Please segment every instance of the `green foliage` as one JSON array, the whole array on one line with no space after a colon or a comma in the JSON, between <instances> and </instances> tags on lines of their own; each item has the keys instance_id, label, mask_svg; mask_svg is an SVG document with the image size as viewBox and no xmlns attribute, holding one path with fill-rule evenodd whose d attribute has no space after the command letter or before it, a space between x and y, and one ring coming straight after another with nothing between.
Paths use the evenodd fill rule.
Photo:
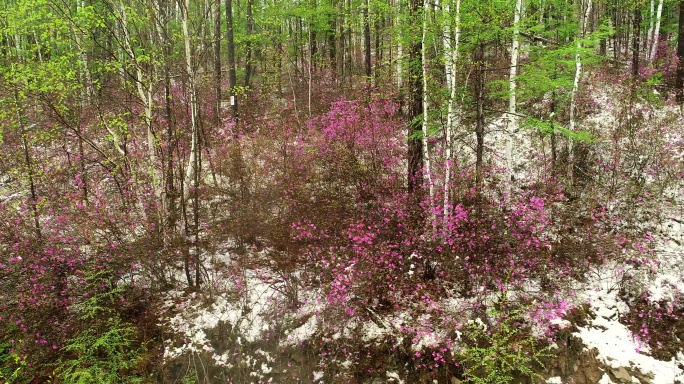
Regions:
<instances>
[{"instance_id":1,"label":"green foliage","mask_svg":"<svg viewBox=\"0 0 684 384\"><path fill-rule=\"evenodd\" d=\"M117 300L121 300L122 288L110 288L106 272L98 271L85 278L93 292L100 292L94 294L81 304L77 306L81 322L85 324L92 324L91 328L82 330L77 336L67 340L66 345L62 350L67 356L59 361L55 376L66 383L86 384L93 383L138 383L144 381L144 377L136 371L136 367L144 361L146 354L146 345L139 342L137 329L132 325L124 322L113 306Z\"/></svg>"},{"instance_id":2,"label":"green foliage","mask_svg":"<svg viewBox=\"0 0 684 384\"><path fill-rule=\"evenodd\" d=\"M577 130L573 131L566 128L556 121L552 120L543 120L528 115L523 121L523 127L530 129L536 129L545 134L556 133L560 133L569 138L584 143L594 143L597 139L590 132Z\"/></svg>"},{"instance_id":3,"label":"green foliage","mask_svg":"<svg viewBox=\"0 0 684 384\"><path fill-rule=\"evenodd\" d=\"M129 383L142 382L143 378L138 375L131 375L124 372L134 369L144 356L144 349L135 346L137 330L132 326L122 323L118 318L107 320L107 329L101 335L99 331L90 329L83 332L78 336L69 340L64 350L75 357L60 363L58 377L66 383L119 383L124 382Z\"/></svg>"},{"instance_id":4,"label":"green foliage","mask_svg":"<svg viewBox=\"0 0 684 384\"><path fill-rule=\"evenodd\" d=\"M8 342L2 342L0 345L0 381L6 383L16 383L23 382L26 378L22 375L24 368L27 364L24 358L15 352L12 351L12 344Z\"/></svg>"},{"instance_id":5,"label":"green foliage","mask_svg":"<svg viewBox=\"0 0 684 384\"><path fill-rule=\"evenodd\" d=\"M522 308L512 309L507 307L507 292L503 292L503 297L498 307L502 309L492 308L488 313L491 318L498 319L498 323L488 330L482 323L471 323L468 328L466 336L472 345L464 351L461 362L465 370L466 382L481 384L506 384L512 382L516 376L523 376L533 379L542 377L534 371L535 365L543 368L542 358L551 356L547 348L537 348L535 339L530 335L525 333L521 326L524 321Z\"/></svg>"}]
</instances>

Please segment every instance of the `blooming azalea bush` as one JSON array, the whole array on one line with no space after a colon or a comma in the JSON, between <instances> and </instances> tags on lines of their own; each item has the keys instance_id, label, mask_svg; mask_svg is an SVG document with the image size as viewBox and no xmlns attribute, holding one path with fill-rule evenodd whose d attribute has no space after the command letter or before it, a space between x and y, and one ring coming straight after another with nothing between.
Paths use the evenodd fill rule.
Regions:
<instances>
[{"instance_id":1,"label":"blooming azalea bush","mask_svg":"<svg viewBox=\"0 0 684 384\"><path fill-rule=\"evenodd\" d=\"M266 249L259 257L250 256L248 263L266 265L280 272L294 307L301 305L297 292L321 292L321 306L316 311L318 330L307 345L322 355L321 368L326 372L352 372L372 376L376 348L391 348L397 360L411 361L415 370L436 373L441 369L458 371L459 352L469 344L460 335L468 329L468 320L476 317L493 330L505 320L491 311L503 292L509 292L508 306L522 310L522 338L533 337L553 341L563 318L575 306L569 287L593 267L607 261L632 258L648 242L640 242L635 229L618 225L624 218L602 200L591 201L597 190L588 190L581 198L566 195L566 186L547 172L523 187L502 187L496 170L485 170L484 180L496 181L477 186L469 170L455 171L448 187L452 195L445 219L443 205L443 169L437 167L433 179L439 188L431 200L425 188L418 193L418 202L405 191L405 135L397 106L385 99L368 102L341 100L332 103L329 110L299 126L292 110L283 110L283 120L259 122L258 129L269 131L268 139L249 132L240 137L243 174L235 182L247 180L245 204L233 205L232 215L258 221L249 227L255 244ZM370 323L380 328L379 336L365 341Z\"/></svg>"},{"instance_id":2,"label":"blooming azalea bush","mask_svg":"<svg viewBox=\"0 0 684 384\"><path fill-rule=\"evenodd\" d=\"M63 373L87 366L77 358L99 354L87 345L103 340L88 332L92 324L79 317L79 308L115 291L117 300L102 300L103 311L120 320L111 324L121 348L142 348L158 330L152 323L154 301L141 300L143 288L158 294L170 288L190 285L189 271L196 272L213 301L218 294L237 302L246 296L243 279L249 269L270 271L269 281L286 299L273 301L268 324L269 346L280 346L285 334L314 319L310 338L298 344L320 360L315 362L327 378L374 377L387 365L402 366L414 381L448 374L482 376L481 367L471 364L477 357L539 351L537 341L554 342L564 317L577 305L571 293L572 283L584 280L590 271L607 262L645 267L654 247L648 229L633 224L659 210L648 202L682 176L675 156L681 148L674 116L666 115L655 124L641 124L656 112L635 107L633 117L604 132L588 122L585 128L596 140L577 146L576 179L552 166L543 155L533 158L540 171L521 182L508 182L493 160L482 165L482 183L477 183L465 154L457 154L447 183L440 140L432 140L434 196L425 182L410 195L406 188L406 123L396 102L378 97L332 99L327 93L306 117L293 100L285 99L278 115L247 110L241 120L228 119L206 136L202 182L181 199L180 189L156 190L155 178L165 178L151 171L130 172L127 163L104 163L102 172L63 173L69 160L47 141L44 159L55 158L41 169L38 232L29 200L22 197L0 204L0 248L7 257L0 260L1 288L7 292L0 321L9 332L0 341L29 366L63 357ZM131 122L127 161L140 163L143 170L171 162L171 172L182 173L191 147L187 133L175 132L179 144L174 152L162 145L155 165L146 153L145 130ZM668 316L680 307L654 306L640 310L644 318ZM144 351L120 364L128 371L142 370ZM178 217L164 216L172 201L187 204ZM586 98L586 113L595 112L597 99L587 91ZM242 353L237 332L224 349ZM189 124L188 116L175 112L178 124ZM160 113L155 113L155 124L168 124ZM223 259L209 257L224 250L231 255ZM99 275L99 284L88 283L92 275ZM185 99L181 89L175 88L180 103ZM535 364L524 358L525 370ZM235 284L228 288L220 280L229 280ZM483 344L495 340L495 350ZM20 146L10 155L20 157ZM194 217L201 225L192 229Z\"/></svg>"}]
</instances>

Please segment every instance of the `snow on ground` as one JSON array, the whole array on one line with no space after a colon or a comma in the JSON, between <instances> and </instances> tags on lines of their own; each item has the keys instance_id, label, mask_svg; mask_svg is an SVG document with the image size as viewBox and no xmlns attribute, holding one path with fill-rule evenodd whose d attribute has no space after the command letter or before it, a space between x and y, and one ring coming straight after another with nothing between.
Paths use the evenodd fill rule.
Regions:
<instances>
[{"instance_id":1,"label":"snow on ground","mask_svg":"<svg viewBox=\"0 0 684 384\"><path fill-rule=\"evenodd\" d=\"M581 327L574 335L581 339L588 349L596 348L598 352L598 359L611 368L628 367L635 367L645 374L651 372L654 376L653 383L673 383L677 380L684 380L684 372L678 367L678 363L684 363L684 361L679 362L675 358L671 361L660 361L648 355L648 347L639 342L632 334L627 327L619 322L620 314L628 311L628 306L618 298L614 276L611 272L604 275L595 277L581 296L585 302L589 303L596 317L588 322L587 326Z\"/></svg>"},{"instance_id":2,"label":"snow on ground","mask_svg":"<svg viewBox=\"0 0 684 384\"><path fill-rule=\"evenodd\" d=\"M684 371L680 368L684 363L684 354L680 352L677 357L669 361L660 361L648 355L649 348L638 340L627 327L619 322L620 317L629 311L629 307L617 296L623 277L640 278L650 296L651 303L665 299L664 303L670 303L684 292L684 277L682 263L684 255L684 243L680 241L684 234L679 226L671 224L682 220L666 220L663 232L654 238L656 244L653 264L645 274L637 274L622 270L619 266L607 265L593 273L579 296L580 300L590 304L592 312L597 316L586 326L581 328L574 334L579 337L589 349L594 348L598 350L598 358L605 364L613 368L626 367L634 367L646 374L652 372L654 384L666 384L684 380ZM601 382L610 383L610 378L606 374Z\"/></svg>"},{"instance_id":3,"label":"snow on ground","mask_svg":"<svg viewBox=\"0 0 684 384\"><path fill-rule=\"evenodd\" d=\"M268 314L273 302L282 300L282 295L270 281L270 276L262 271L255 270L246 272L244 280L236 284L240 300L232 300L223 296L216 296L212 304L208 306L204 303L204 298L193 293L178 304L176 308L176 315L167 320L167 325L176 332L184 336L184 340L180 341L180 346L168 345L165 349L165 359L172 359L182 355L186 352L214 352L206 332L215 328L222 322L229 324L238 344L242 344L243 340L250 343L259 339L264 331L268 330L269 326ZM227 356L214 355L213 359L221 365L226 363ZM174 300L167 300L165 305L169 307L174 305Z\"/></svg>"},{"instance_id":4,"label":"snow on ground","mask_svg":"<svg viewBox=\"0 0 684 384\"><path fill-rule=\"evenodd\" d=\"M648 347L638 340L620 320L630 309L617 295L626 277L639 282L652 303L658 302L671 303L684 292L684 210L684 189L669 190L669 200L673 202L671 210L662 223L656 223L654 262L637 270L625 270L623 265L606 265L596 269L588 276L587 282L576 286L577 296L565 298L575 305L589 304L595 317L575 333L589 349L597 348L599 360L611 368L632 367L647 375L652 374L654 384L670 384L678 380L684 382L684 350L670 361L660 361L649 355ZM248 271L237 287L231 287L240 292L238 300L224 296L216 297L212 305L206 306L199 297L192 295L183 299L178 294L166 303L168 308L175 306L175 315L166 321L184 340L168 343L164 358L172 359L190 351L213 352L206 333L223 321L232 325L238 342L253 342L260 338L273 322L272 312L285 301L282 279L272 276L266 271ZM443 336L442 330L422 328L421 323L430 323L426 319L414 318L405 313L382 317L370 312L371 319L363 323L349 322L333 338L348 337L353 329L360 329L363 342L381 341L390 337L400 340L403 329L421 330L413 342L415 351L439 343ZM515 134L512 158L506 159L506 146L510 136L507 132L507 118L493 120L488 130L486 145L492 152L502 154L494 159L495 166L504 167L510 161L515 169L516 180L532 179L529 163L534 146L528 134ZM300 290L298 295L302 305L286 314L279 314L297 320L280 345L299 345L314 336L323 326L324 319L320 317L325 301L321 292L305 292ZM604 108L585 122L600 129L616 122L613 112L607 105L607 97L598 101ZM463 313L464 303L452 298L443 300L440 304L445 312ZM214 359L218 365L231 365L228 356L214 353ZM387 371L386 376L388 382L404 383L397 372ZM216 284L227 284L228 275L212 275ZM548 384L562 383L560 376L547 379ZM611 384L610 375L604 374L600 384ZM313 372L315 382L322 379L324 372ZM557 322L566 326L567 321L558 318ZM264 365L262 371L268 373L269 367Z\"/></svg>"},{"instance_id":5,"label":"snow on ground","mask_svg":"<svg viewBox=\"0 0 684 384\"><path fill-rule=\"evenodd\" d=\"M587 282L575 287L578 293L572 301L576 305L588 303L595 318L589 320L587 326L579 327L575 335L581 339L588 349L597 348L599 361L612 368L635 368L647 375L652 374L654 384L666 384L684 380L684 372L677 364L684 364L684 352L670 361L660 361L648 355L648 347L639 341L619 319L629 311L628 305L619 298L618 291L628 275L632 280L638 279L641 287L650 293L651 299L671 302L684 291L684 239L681 216L665 219L654 239L655 245L654 262L637 271L624 269L621 265L610 264L597 268L589 274ZM188 352L210 352L216 364L230 367L233 363L227 353L219 354L213 350L207 333L222 321L231 325L238 344L256 342L274 325L273 309L284 307L283 280L264 270L247 270L239 281L232 281L223 289L236 293L232 296L216 295L211 305L205 305L201 297L194 294L185 297L181 292L172 293L165 306L177 313L166 322L183 338L174 343L169 340L165 353L165 359L172 359ZM438 344L443 339L442 330L421 327L421 323L431 323L425 318L412 318L406 313L381 316L370 311L370 320L363 323L349 322L337 337L349 337L354 329L360 330L363 342L381 341L400 337L404 328L420 330L413 345L416 351ZM321 316L325 300L319 291L306 292L300 291L298 295L302 305L286 314L279 314L295 321L281 342L281 345L299 345L314 336L320 329L324 320ZM464 303L453 298L439 304L444 311L464 310ZM387 372L387 380L402 380L392 372ZM271 369L268 364L262 364L261 373L269 373ZM611 383L610 375L605 374L599 383ZM550 378L546 383L558 383L557 378Z\"/></svg>"}]
</instances>

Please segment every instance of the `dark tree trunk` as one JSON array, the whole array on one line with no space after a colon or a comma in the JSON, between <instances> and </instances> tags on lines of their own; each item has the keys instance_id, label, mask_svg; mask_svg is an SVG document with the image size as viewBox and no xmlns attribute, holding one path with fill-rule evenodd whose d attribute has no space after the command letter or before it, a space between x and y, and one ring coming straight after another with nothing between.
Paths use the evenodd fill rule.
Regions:
<instances>
[{"instance_id":1,"label":"dark tree trunk","mask_svg":"<svg viewBox=\"0 0 684 384\"><path fill-rule=\"evenodd\" d=\"M234 26L232 14L232 0L226 0L225 3L226 8L227 38L228 65L230 101L231 107L231 114L233 118L237 118L238 107L237 98L235 94L235 87L237 86L236 73L235 56L234 33Z\"/></svg>"},{"instance_id":2,"label":"dark tree trunk","mask_svg":"<svg viewBox=\"0 0 684 384\"><path fill-rule=\"evenodd\" d=\"M335 38L336 34L336 17L331 17L330 21L330 25L327 34L327 42L326 42L328 50L328 54L330 65L331 72L335 77L336 57L336 42Z\"/></svg>"},{"instance_id":3,"label":"dark tree trunk","mask_svg":"<svg viewBox=\"0 0 684 384\"><path fill-rule=\"evenodd\" d=\"M303 20L300 16L297 20L297 32L298 38L300 43L298 44L296 49L299 50L300 63L300 67L299 67L301 71L304 71L305 66L304 47L303 24Z\"/></svg>"},{"instance_id":4,"label":"dark tree trunk","mask_svg":"<svg viewBox=\"0 0 684 384\"><path fill-rule=\"evenodd\" d=\"M551 130L550 136L552 159L552 171L555 173L557 162L557 149L555 129L554 122L552 119L550 124ZM556 92L552 92L552 96L550 108L550 112L553 117L556 111Z\"/></svg>"},{"instance_id":5,"label":"dark tree trunk","mask_svg":"<svg viewBox=\"0 0 684 384\"><path fill-rule=\"evenodd\" d=\"M377 80L379 75L380 66L382 62L381 39L381 34L380 32L381 28L380 15L378 14L374 25L375 37L375 57L374 78L375 84L377 84Z\"/></svg>"},{"instance_id":6,"label":"dark tree trunk","mask_svg":"<svg viewBox=\"0 0 684 384\"><path fill-rule=\"evenodd\" d=\"M337 65L337 73L340 78L344 78L345 68L345 31L344 27L345 21L345 8L343 3L339 5L338 28L338 34L337 38L338 46L336 50L337 60L336 67Z\"/></svg>"},{"instance_id":7,"label":"dark tree trunk","mask_svg":"<svg viewBox=\"0 0 684 384\"><path fill-rule=\"evenodd\" d=\"M245 79L245 86L249 88L253 69L252 62L252 43L250 39L253 32L254 21L253 16L252 7L253 9L253 0L247 0L247 16L246 33L247 37L246 46L246 56Z\"/></svg>"},{"instance_id":8,"label":"dark tree trunk","mask_svg":"<svg viewBox=\"0 0 684 384\"><path fill-rule=\"evenodd\" d=\"M370 26L369 13L370 1L366 0L366 3L363 9L364 29L364 40L365 58L364 62L365 66L365 76L367 77L367 81L370 81L371 73L372 70L371 65L371 41Z\"/></svg>"},{"instance_id":9,"label":"dark tree trunk","mask_svg":"<svg viewBox=\"0 0 684 384\"><path fill-rule=\"evenodd\" d=\"M28 139L27 141L28 134L24 125L24 115L20 107L18 90L15 87L14 92L14 98L17 116L17 121L22 142L22 146L29 184L30 190L30 205L33 215L36 234L39 239L41 238L41 229L37 207L38 202L34 176L34 171L29 150ZM83 140L82 139L79 133L79 140ZM82 149L80 155L83 156ZM80 161L84 161L82 157Z\"/></svg>"},{"instance_id":10,"label":"dark tree trunk","mask_svg":"<svg viewBox=\"0 0 684 384\"><path fill-rule=\"evenodd\" d=\"M679 60L677 70L676 83L677 95L677 99L681 104L684 100L684 32L684 0L680 0L679 5L679 21L678 32L677 55Z\"/></svg>"},{"instance_id":11,"label":"dark tree trunk","mask_svg":"<svg viewBox=\"0 0 684 384\"><path fill-rule=\"evenodd\" d=\"M175 144L175 137L173 125L170 66L170 60L172 48L168 34L169 12L169 1L162 0L159 5L161 21L162 46L164 61L164 81L165 101L166 135L166 154L165 191L167 203L167 227L172 230L176 225L178 214L176 211L176 193L174 181L174 171L173 152ZM217 99L217 107L219 102Z\"/></svg>"},{"instance_id":12,"label":"dark tree trunk","mask_svg":"<svg viewBox=\"0 0 684 384\"><path fill-rule=\"evenodd\" d=\"M346 42L347 52L345 60L345 75L349 75L351 78L354 62L355 54L352 37L352 28L349 24L345 29L346 35ZM352 9L352 5L351 0L347 0L346 11L346 15L351 15ZM349 22L349 17L347 17L347 22Z\"/></svg>"},{"instance_id":13,"label":"dark tree trunk","mask_svg":"<svg viewBox=\"0 0 684 384\"><path fill-rule=\"evenodd\" d=\"M484 117L484 99L485 95L484 91L485 81L484 62L484 48L482 44L480 44L475 53L475 64L477 67L477 71L474 86L474 96L476 104L476 127L475 131L476 135L476 183L479 187L482 183L484 139L484 128L485 124Z\"/></svg>"},{"instance_id":14,"label":"dark tree trunk","mask_svg":"<svg viewBox=\"0 0 684 384\"><path fill-rule=\"evenodd\" d=\"M216 126L220 126L220 116L221 94L221 86L222 76L221 72L220 41L220 23L221 17L220 6L220 2L217 1L215 5L214 22L214 76L216 100L215 110L216 118Z\"/></svg>"},{"instance_id":15,"label":"dark tree trunk","mask_svg":"<svg viewBox=\"0 0 684 384\"><path fill-rule=\"evenodd\" d=\"M313 16L309 23L309 45L310 61L309 65L315 68L315 63L317 53L318 55L317 38L316 27L314 23L314 19ZM315 13L317 5L315 0L314 0L311 5Z\"/></svg>"},{"instance_id":16,"label":"dark tree trunk","mask_svg":"<svg viewBox=\"0 0 684 384\"><path fill-rule=\"evenodd\" d=\"M423 114L422 93L422 65L421 54L422 44L421 40L417 38L418 33L414 33L414 40L409 53L409 67L408 114L410 121L408 144L408 190L409 194L414 194L418 189L421 184L421 171L423 159L423 153L422 142L415 132L421 130L421 126L419 117ZM410 0L410 13L413 20L418 20L419 12L423 5L421 0Z\"/></svg>"},{"instance_id":17,"label":"dark tree trunk","mask_svg":"<svg viewBox=\"0 0 684 384\"><path fill-rule=\"evenodd\" d=\"M613 34L613 54L616 68L620 58L620 53L621 47L620 43L619 22L619 14L616 6L612 5L612 10L613 24L615 31Z\"/></svg>"},{"instance_id":18,"label":"dark tree trunk","mask_svg":"<svg viewBox=\"0 0 684 384\"><path fill-rule=\"evenodd\" d=\"M639 6L635 6L634 14L633 27L633 42L632 47L633 51L632 64L632 73L634 82L638 78L639 68L640 42L640 37L641 11Z\"/></svg>"}]
</instances>

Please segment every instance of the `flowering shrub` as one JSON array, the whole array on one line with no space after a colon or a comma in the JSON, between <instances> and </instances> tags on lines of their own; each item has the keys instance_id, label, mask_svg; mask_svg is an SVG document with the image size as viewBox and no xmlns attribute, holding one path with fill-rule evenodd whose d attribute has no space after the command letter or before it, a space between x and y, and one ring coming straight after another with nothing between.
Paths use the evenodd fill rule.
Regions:
<instances>
[{"instance_id":1,"label":"flowering shrub","mask_svg":"<svg viewBox=\"0 0 684 384\"><path fill-rule=\"evenodd\" d=\"M635 234L619 226L618 210L609 209L602 200L587 205L587 200L570 200L561 181L543 175L524 188L506 189L494 183L477 186L468 169L453 172L449 187L451 198L445 219L443 206L443 169L436 165L433 175L437 191L432 198L421 190L418 201L405 190L405 146L397 106L387 100L359 101L339 100L332 103L329 111L298 126L286 108L281 123L262 121L258 129L269 131L269 140L249 134L240 137L244 175L234 180L247 180L247 203L235 205L231 215L248 218L253 240L268 250L248 262L265 264L281 272L292 306L300 305L296 292L322 292L322 307L316 310L318 330L310 345L323 356L320 363L325 372L352 371L372 377L374 349L392 345L395 358L410 362L416 371L436 373L442 367L456 367L458 352L469 343L458 336L468 330L467 320L479 316L486 325L498 330L507 319L492 310L494 297L509 289L511 305L526 309L519 315L532 336L552 340L559 327L556 323L573 308L571 293L567 291L571 281L582 279L591 266L611 259L631 257ZM356 340L365 338L368 324L382 324L379 339L360 344ZM485 169L485 180L498 180L496 170Z\"/></svg>"}]
</instances>

